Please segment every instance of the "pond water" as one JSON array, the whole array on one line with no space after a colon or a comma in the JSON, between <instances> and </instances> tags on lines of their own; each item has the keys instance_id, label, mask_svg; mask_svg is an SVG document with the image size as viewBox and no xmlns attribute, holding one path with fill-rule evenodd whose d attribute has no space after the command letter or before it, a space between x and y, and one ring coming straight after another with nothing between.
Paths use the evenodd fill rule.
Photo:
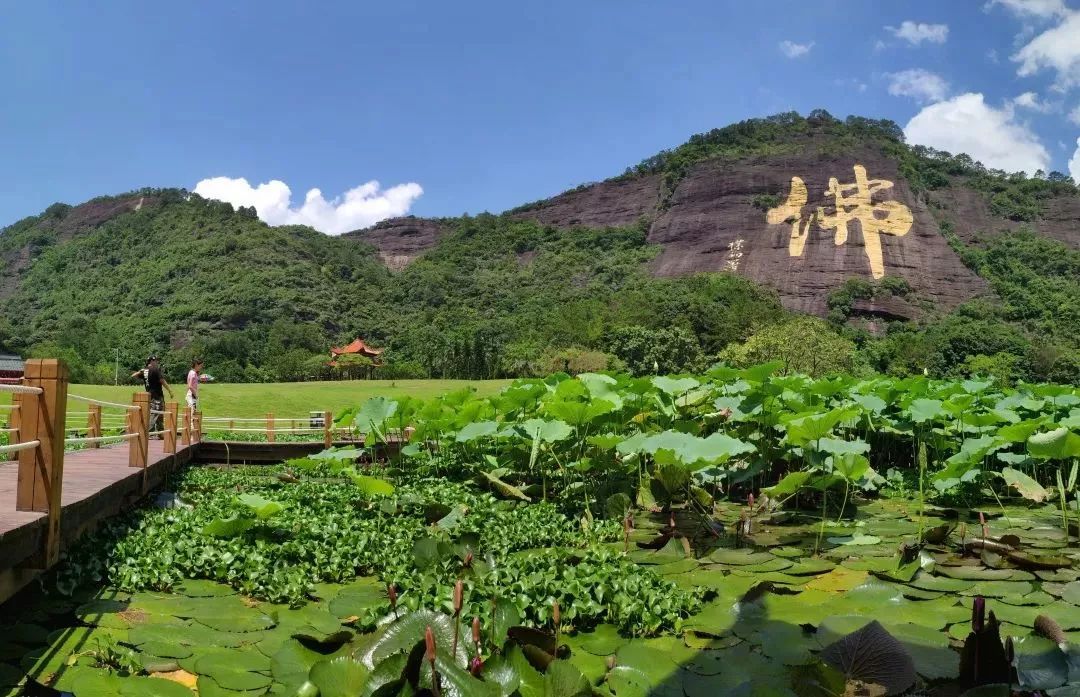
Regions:
<instances>
[{"instance_id":1,"label":"pond water","mask_svg":"<svg viewBox=\"0 0 1080 697\"><path fill-rule=\"evenodd\" d=\"M687 512L669 518L638 513L626 540L620 523L593 523L588 534L554 505L496 500L451 482L358 482L273 468L240 468L187 473L174 485L184 506L165 510L149 507L108 526L84 542L58 571L0 608L0 695L142 696L425 694L433 682L424 631L430 627L441 693L496 695L801 695L856 694L837 667L861 679L866 694L902 693L961 694L962 647L972 633L973 606L981 602L995 619L1000 638L1013 637L1015 676L1004 659L983 655L977 669L1022 682L1018 690L1073 694L1077 663L1071 644L1080 630L1080 574L1074 568L1080 550L1066 548L1059 513L1049 506L1004 505L980 511L926 507L904 499L851 502L841 522L815 514L720 503L714 514L726 527L705 529ZM460 618L454 618L456 579L464 590ZM1058 629L1034 631L1041 615L1053 619ZM480 641L475 644L470 623L476 615ZM982 689L979 694L1007 694L1007 688ZM400 596L391 604L388 582Z\"/></svg>"}]
</instances>

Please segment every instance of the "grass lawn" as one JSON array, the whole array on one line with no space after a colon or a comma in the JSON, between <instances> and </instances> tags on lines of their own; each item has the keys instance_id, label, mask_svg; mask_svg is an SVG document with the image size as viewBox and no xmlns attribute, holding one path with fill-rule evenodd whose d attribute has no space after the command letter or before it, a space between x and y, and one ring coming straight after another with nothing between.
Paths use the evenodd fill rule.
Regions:
<instances>
[{"instance_id":1,"label":"grass lawn","mask_svg":"<svg viewBox=\"0 0 1080 697\"><path fill-rule=\"evenodd\" d=\"M261 417L272 411L276 418L306 418L310 411L332 410L336 412L347 407L357 405L370 397L381 395L390 398L405 396L428 398L469 386L482 395L495 394L512 381L508 380L474 381L458 380L362 380L355 381L247 384L208 383L200 387L201 406L205 416ZM119 403L130 403L133 393L142 389L138 383L116 386L92 385L70 385L69 393ZM68 412L86 412L86 404L69 400ZM183 407L184 391L183 386L174 386L173 392L177 402ZM10 402L10 394L0 393L0 404ZM0 420L6 419L6 412L0 412Z\"/></svg>"}]
</instances>

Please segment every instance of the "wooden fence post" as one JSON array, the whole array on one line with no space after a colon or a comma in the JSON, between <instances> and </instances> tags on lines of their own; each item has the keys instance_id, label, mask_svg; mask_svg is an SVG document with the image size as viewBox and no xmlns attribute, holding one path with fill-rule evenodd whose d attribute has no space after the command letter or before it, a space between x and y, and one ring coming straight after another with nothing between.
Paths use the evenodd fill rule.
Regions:
<instances>
[{"instance_id":1,"label":"wooden fence post","mask_svg":"<svg viewBox=\"0 0 1080 697\"><path fill-rule=\"evenodd\" d=\"M48 513L47 528L40 551L27 562L30 568L47 568L57 561L60 547L60 520L62 505L62 492L68 382L67 366L59 359L31 359L26 362L24 370L24 385L41 388L42 394L18 394L21 442L40 441L39 447L20 452L16 501L16 510Z\"/></svg>"},{"instance_id":2,"label":"wooden fence post","mask_svg":"<svg viewBox=\"0 0 1080 697\"><path fill-rule=\"evenodd\" d=\"M20 415L22 410L18 394L14 394L12 397L13 408L10 413L8 427L13 429L9 434L8 442L11 444L16 444L23 441L20 427L21 419ZM19 459L19 453L12 453L10 456L10 461L17 462Z\"/></svg>"},{"instance_id":3,"label":"wooden fence post","mask_svg":"<svg viewBox=\"0 0 1080 697\"><path fill-rule=\"evenodd\" d=\"M177 416L178 404L175 402L169 402L165 406L164 428L165 432L164 437L164 451L168 454L176 454Z\"/></svg>"},{"instance_id":4,"label":"wooden fence post","mask_svg":"<svg viewBox=\"0 0 1080 697\"><path fill-rule=\"evenodd\" d=\"M192 424L194 432L193 437L193 442L197 443L201 443L202 439L202 417L201 412L197 411L192 414Z\"/></svg>"},{"instance_id":5,"label":"wooden fence post","mask_svg":"<svg viewBox=\"0 0 1080 697\"><path fill-rule=\"evenodd\" d=\"M87 437L92 438L97 438L102 436L101 406L96 404L88 404L87 427ZM95 442L89 442L86 447L93 448L99 448L101 443Z\"/></svg>"},{"instance_id":6,"label":"wooden fence post","mask_svg":"<svg viewBox=\"0 0 1080 697\"><path fill-rule=\"evenodd\" d=\"M185 447L192 443L192 430L193 426L192 411L190 406L185 406L183 413L183 425L182 442Z\"/></svg>"},{"instance_id":7,"label":"wooden fence post","mask_svg":"<svg viewBox=\"0 0 1080 697\"><path fill-rule=\"evenodd\" d=\"M133 394L133 405L137 406L138 410L128 410L129 433L134 433L138 436L129 442L129 467L146 468L148 459L148 434L150 410L149 393L142 392Z\"/></svg>"},{"instance_id":8,"label":"wooden fence post","mask_svg":"<svg viewBox=\"0 0 1080 697\"><path fill-rule=\"evenodd\" d=\"M333 440L332 437L332 411L325 411L323 415L324 427L324 447L328 448L332 447Z\"/></svg>"},{"instance_id":9,"label":"wooden fence post","mask_svg":"<svg viewBox=\"0 0 1080 697\"><path fill-rule=\"evenodd\" d=\"M275 443L275 438L274 415L271 411L266 417L266 431L267 441L270 443Z\"/></svg>"}]
</instances>

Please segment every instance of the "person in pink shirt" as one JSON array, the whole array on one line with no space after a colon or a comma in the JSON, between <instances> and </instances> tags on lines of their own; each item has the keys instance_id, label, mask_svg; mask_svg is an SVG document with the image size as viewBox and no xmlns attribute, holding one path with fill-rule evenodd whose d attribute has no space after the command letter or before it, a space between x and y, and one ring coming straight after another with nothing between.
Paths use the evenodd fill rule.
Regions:
<instances>
[{"instance_id":1,"label":"person in pink shirt","mask_svg":"<svg viewBox=\"0 0 1080 697\"><path fill-rule=\"evenodd\" d=\"M200 374L203 367L203 363L201 359L197 358L192 361L192 367L187 376L187 385L186 402L193 412L199 411L198 393L200 381Z\"/></svg>"}]
</instances>

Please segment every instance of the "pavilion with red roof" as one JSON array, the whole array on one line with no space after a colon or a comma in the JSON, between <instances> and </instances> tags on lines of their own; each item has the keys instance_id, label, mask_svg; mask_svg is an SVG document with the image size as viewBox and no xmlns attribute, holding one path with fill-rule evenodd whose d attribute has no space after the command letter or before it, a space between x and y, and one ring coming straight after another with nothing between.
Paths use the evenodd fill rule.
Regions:
<instances>
[{"instance_id":1,"label":"pavilion with red roof","mask_svg":"<svg viewBox=\"0 0 1080 697\"><path fill-rule=\"evenodd\" d=\"M335 347L331 348L331 358L334 359L342 355L360 355L370 358L377 363L379 356L383 353L383 349L374 348L368 345L361 339L357 338L352 342L342 347Z\"/></svg>"},{"instance_id":2,"label":"pavilion with red roof","mask_svg":"<svg viewBox=\"0 0 1080 697\"><path fill-rule=\"evenodd\" d=\"M369 378L372 377L375 368L381 366L380 356L383 352L383 349L374 348L365 343L362 339L358 338L352 342L342 347L332 347L330 351L331 355L331 359L327 366L334 368L339 366L338 359L343 356L348 356L352 355L361 356L370 359L371 363L365 370ZM345 367L347 372L353 372L351 367L341 366Z\"/></svg>"}]
</instances>

